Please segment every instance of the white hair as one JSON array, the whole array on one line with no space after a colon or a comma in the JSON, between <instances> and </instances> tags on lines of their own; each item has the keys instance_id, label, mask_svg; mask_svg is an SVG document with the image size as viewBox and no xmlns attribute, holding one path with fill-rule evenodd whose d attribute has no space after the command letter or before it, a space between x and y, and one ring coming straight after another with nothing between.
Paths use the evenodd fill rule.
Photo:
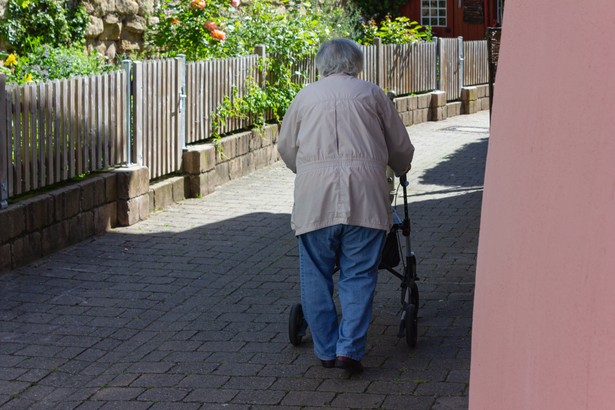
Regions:
<instances>
[{"instance_id":1,"label":"white hair","mask_svg":"<svg viewBox=\"0 0 615 410\"><path fill-rule=\"evenodd\" d=\"M363 53L359 45L353 41L348 39L335 39L325 42L321 45L315 59L315 64L318 71L323 78L333 74L344 74L356 76L363 70Z\"/></svg>"}]
</instances>

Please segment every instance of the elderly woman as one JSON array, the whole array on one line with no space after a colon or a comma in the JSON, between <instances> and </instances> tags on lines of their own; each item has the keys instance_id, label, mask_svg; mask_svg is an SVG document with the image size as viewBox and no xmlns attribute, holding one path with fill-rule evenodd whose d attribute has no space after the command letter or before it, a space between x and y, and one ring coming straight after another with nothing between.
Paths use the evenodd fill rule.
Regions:
<instances>
[{"instance_id":1,"label":"elderly woman","mask_svg":"<svg viewBox=\"0 0 615 410\"><path fill-rule=\"evenodd\" d=\"M299 92L286 113L281 127L278 150L287 167L295 173L294 205L291 224L298 238L300 262L301 298L304 315L312 334L315 353L325 368L338 367L355 374L362 371L361 359L364 355L380 258L386 235L391 226L389 190L386 179L387 164L399 175L406 173L410 168L414 150L406 130L393 104L378 86L357 78L363 67L363 52L357 44L347 39L336 39L323 43L314 61L322 79L305 87ZM333 275L337 264L339 268L338 292L342 314L339 322L333 295Z\"/></svg>"}]
</instances>

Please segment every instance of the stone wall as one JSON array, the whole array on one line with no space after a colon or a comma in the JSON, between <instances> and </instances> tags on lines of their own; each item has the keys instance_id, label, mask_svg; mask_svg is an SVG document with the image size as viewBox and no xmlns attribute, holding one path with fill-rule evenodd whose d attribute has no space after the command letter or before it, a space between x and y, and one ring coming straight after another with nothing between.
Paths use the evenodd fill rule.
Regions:
<instances>
[{"instance_id":1,"label":"stone wall","mask_svg":"<svg viewBox=\"0 0 615 410\"><path fill-rule=\"evenodd\" d=\"M83 4L91 18L86 34L87 45L90 50L95 49L112 59L122 55L137 52L143 49L143 38L147 26L153 22L150 17L158 0L83 0ZM0 0L0 18L4 18L7 0Z\"/></svg>"},{"instance_id":2,"label":"stone wall","mask_svg":"<svg viewBox=\"0 0 615 410\"><path fill-rule=\"evenodd\" d=\"M86 37L88 48L97 50L104 54L112 60L119 54L127 54L140 51L143 47L143 39L147 26L152 22L147 20L154 10L155 0L85 0L84 4L88 13L91 17L89 26L86 32Z\"/></svg>"}]
</instances>

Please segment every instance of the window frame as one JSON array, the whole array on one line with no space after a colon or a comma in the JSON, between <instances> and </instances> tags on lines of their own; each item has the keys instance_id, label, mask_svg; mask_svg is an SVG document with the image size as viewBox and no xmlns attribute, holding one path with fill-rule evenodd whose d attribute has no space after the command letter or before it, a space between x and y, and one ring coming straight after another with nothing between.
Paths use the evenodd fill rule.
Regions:
<instances>
[{"instance_id":1,"label":"window frame","mask_svg":"<svg viewBox=\"0 0 615 410\"><path fill-rule=\"evenodd\" d=\"M421 25L425 26L438 27L448 27L448 9L447 0L421 0ZM444 24L440 24L440 20L444 17ZM426 10L428 11L427 15L423 12ZM431 3L436 3L435 6ZM434 22L439 23L434 25Z\"/></svg>"}]
</instances>

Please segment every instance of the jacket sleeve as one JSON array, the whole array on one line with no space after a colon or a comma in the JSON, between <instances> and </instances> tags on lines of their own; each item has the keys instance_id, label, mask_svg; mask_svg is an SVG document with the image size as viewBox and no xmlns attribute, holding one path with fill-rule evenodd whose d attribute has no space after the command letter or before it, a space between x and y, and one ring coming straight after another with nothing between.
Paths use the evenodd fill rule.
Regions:
<instances>
[{"instance_id":1,"label":"jacket sleeve","mask_svg":"<svg viewBox=\"0 0 615 410\"><path fill-rule=\"evenodd\" d=\"M380 103L383 129L389 157L388 164L393 170L398 177L410 168L414 153L414 148L407 131L392 101L383 93Z\"/></svg>"},{"instance_id":2,"label":"jacket sleeve","mask_svg":"<svg viewBox=\"0 0 615 410\"><path fill-rule=\"evenodd\" d=\"M294 173L296 173L296 160L298 148L298 139L297 139L300 126L300 121L296 99L289 107L284 116L280 130L280 133L278 141L278 151L282 159L288 168Z\"/></svg>"}]
</instances>

